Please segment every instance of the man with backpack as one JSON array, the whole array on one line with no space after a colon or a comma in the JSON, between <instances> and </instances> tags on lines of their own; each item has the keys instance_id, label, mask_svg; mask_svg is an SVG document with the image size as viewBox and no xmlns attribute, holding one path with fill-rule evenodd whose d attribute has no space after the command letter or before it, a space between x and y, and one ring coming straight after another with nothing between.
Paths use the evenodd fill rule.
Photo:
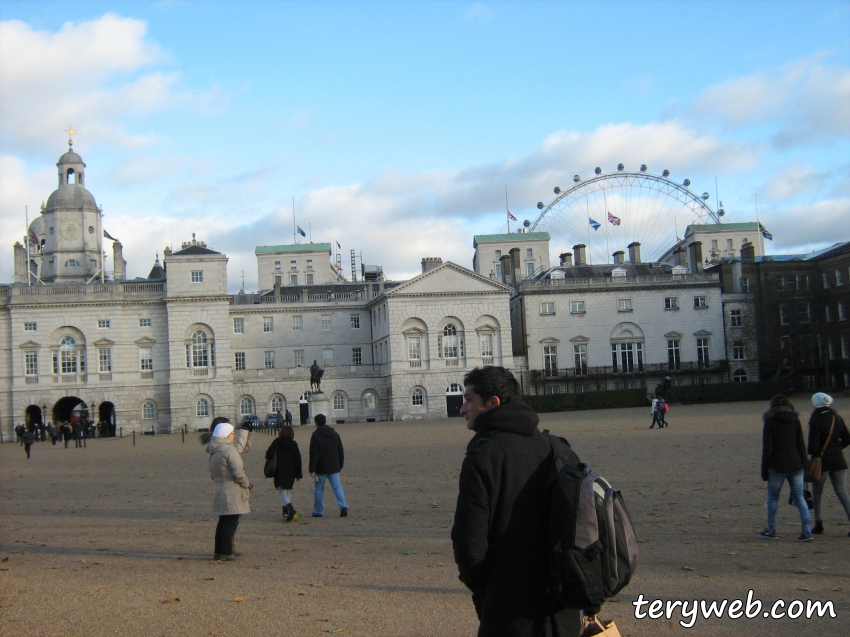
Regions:
<instances>
[{"instance_id":1,"label":"man with backpack","mask_svg":"<svg viewBox=\"0 0 850 637\"><path fill-rule=\"evenodd\" d=\"M658 402L656 406L656 410L658 414L659 427L668 427L669 425L666 419L666 415L669 410L669 406L664 398L659 398Z\"/></svg>"},{"instance_id":2,"label":"man with backpack","mask_svg":"<svg viewBox=\"0 0 850 637\"><path fill-rule=\"evenodd\" d=\"M459 480L459 492L451 536L460 580L473 592L473 602L480 621L478 637L536 637L545 635L575 637L581 630L580 610L557 604L549 594L552 575L547 521L550 507L547 488L553 463L553 441L537 429L538 415L521 399L519 385L511 372L501 367L488 366L474 369L464 377L464 402L460 412L474 436L468 445ZM562 454L578 464L578 459L564 440L556 439Z\"/></svg>"}]
</instances>

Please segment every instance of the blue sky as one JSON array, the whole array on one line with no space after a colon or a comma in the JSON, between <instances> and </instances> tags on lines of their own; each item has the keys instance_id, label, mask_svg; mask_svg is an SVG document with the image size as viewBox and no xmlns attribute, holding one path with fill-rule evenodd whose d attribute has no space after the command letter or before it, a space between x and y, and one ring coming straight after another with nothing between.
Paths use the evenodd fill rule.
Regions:
<instances>
[{"instance_id":1,"label":"blue sky","mask_svg":"<svg viewBox=\"0 0 850 637\"><path fill-rule=\"evenodd\" d=\"M520 220L536 218L538 201L550 202L553 186L569 187L573 174L590 175L596 165L611 173L621 161L632 171L644 162L655 175L667 167L678 180L689 177L694 193L709 191L715 208L715 176L729 221L753 220L757 195L760 218L776 236L768 252L806 251L850 236L850 2L355 3L213 2L4 2L0 7L0 228L0 281L12 279L11 243L23 233L25 204L33 215L55 186L55 161L64 150L68 124L79 130L74 146L87 162L87 185L105 211L105 228L124 243L130 276L145 276L158 250L196 235L229 256L230 288L237 289L242 268L248 287L256 287L255 245L292 242L292 196L300 226L311 227L314 241L340 241L346 256L352 247L394 279L415 275L422 256L437 256L470 266L473 234L505 230L504 191L508 186L511 210ZM672 225L662 214L646 223Z\"/></svg>"}]
</instances>

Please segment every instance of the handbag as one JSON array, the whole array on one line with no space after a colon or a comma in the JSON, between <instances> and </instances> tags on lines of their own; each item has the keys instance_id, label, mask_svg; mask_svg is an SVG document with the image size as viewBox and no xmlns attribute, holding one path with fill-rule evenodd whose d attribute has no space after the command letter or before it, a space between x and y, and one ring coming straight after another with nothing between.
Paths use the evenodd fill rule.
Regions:
<instances>
[{"instance_id":1,"label":"handbag","mask_svg":"<svg viewBox=\"0 0 850 637\"><path fill-rule=\"evenodd\" d=\"M587 615L582 618L582 629L579 637L592 637L596 636L609 637L622 637L616 626L614 621L606 622L600 619L598 615L595 614L591 616Z\"/></svg>"},{"instance_id":2,"label":"handbag","mask_svg":"<svg viewBox=\"0 0 850 637\"><path fill-rule=\"evenodd\" d=\"M820 482L822 475L822 459L821 457L829 443L833 432L835 421L835 416L833 415L829 433L820 453L812 458L805 466L805 480L808 482Z\"/></svg>"},{"instance_id":3,"label":"handbag","mask_svg":"<svg viewBox=\"0 0 850 637\"><path fill-rule=\"evenodd\" d=\"M274 478L276 473L277 463L277 453L274 453L270 458L266 460L264 467L264 476L267 478Z\"/></svg>"}]
</instances>

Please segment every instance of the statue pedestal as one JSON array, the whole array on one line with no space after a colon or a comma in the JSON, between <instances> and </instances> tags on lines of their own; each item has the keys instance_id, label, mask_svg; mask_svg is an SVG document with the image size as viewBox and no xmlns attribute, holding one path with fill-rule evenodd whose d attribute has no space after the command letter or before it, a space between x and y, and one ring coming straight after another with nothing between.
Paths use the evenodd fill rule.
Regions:
<instances>
[{"instance_id":1,"label":"statue pedestal","mask_svg":"<svg viewBox=\"0 0 850 637\"><path fill-rule=\"evenodd\" d=\"M309 412L308 410L310 424L314 424L314 417L318 414L324 414L330 422L330 416L329 409L330 405L329 398L324 393L320 392L311 394L308 400Z\"/></svg>"}]
</instances>

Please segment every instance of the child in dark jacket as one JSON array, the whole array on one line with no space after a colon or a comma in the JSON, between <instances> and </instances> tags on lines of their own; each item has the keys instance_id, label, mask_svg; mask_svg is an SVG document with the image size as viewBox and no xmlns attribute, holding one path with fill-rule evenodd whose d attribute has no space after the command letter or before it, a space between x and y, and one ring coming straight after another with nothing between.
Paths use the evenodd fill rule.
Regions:
<instances>
[{"instance_id":1,"label":"child in dark jacket","mask_svg":"<svg viewBox=\"0 0 850 637\"><path fill-rule=\"evenodd\" d=\"M274 485L277 489L282 503L282 510L284 521L289 522L300 519L300 515L296 512L291 500L291 491L295 482L302 480L302 462L299 448L297 443L294 439L294 429L288 425L283 425L279 435L272 443L264 456L267 460L276 454L276 468L274 478Z\"/></svg>"}]
</instances>

